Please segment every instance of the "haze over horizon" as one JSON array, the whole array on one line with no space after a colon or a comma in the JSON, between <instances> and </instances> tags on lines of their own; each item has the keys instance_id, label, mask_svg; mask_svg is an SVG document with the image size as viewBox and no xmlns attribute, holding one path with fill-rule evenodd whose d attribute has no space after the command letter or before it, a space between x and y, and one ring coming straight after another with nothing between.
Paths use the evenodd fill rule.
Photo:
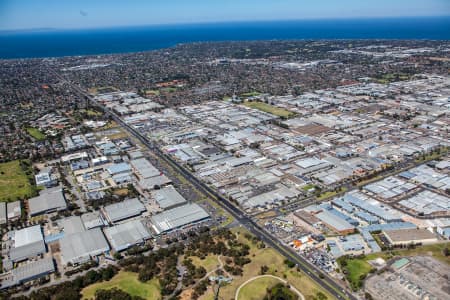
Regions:
<instances>
[{"instance_id":1,"label":"haze over horizon","mask_svg":"<svg viewBox=\"0 0 450 300\"><path fill-rule=\"evenodd\" d=\"M225 22L318 19L371 18L390 17L417 17L450 16L450 1L444 0L401 0L395 1L383 0L373 1L343 0L339 1L329 0L321 0L313 2L304 0L287 0L283 1L261 0L250 0L246 1L232 0L215 3L205 0L198 0L184 1L180 0L156 1L131 0L126 2L111 0L81 0L73 2L46 0L35 1L29 0L5 0L0 2L0 31L27 30L32 30L44 28L55 29L74 29L154 25L167 24L208 23Z\"/></svg>"}]
</instances>

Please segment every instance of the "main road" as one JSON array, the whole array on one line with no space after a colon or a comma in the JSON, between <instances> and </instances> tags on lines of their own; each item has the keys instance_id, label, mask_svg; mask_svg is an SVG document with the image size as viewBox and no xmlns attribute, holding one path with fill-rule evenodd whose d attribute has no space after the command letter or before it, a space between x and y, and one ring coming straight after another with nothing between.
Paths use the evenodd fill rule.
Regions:
<instances>
[{"instance_id":1,"label":"main road","mask_svg":"<svg viewBox=\"0 0 450 300\"><path fill-rule=\"evenodd\" d=\"M79 87L67 81L73 89L84 97L90 104L99 108L103 111L106 117L109 117L126 130L143 144L176 170L201 192L212 199L230 214L241 224L254 235L258 237L268 245L276 250L290 260L297 264L298 267L319 285L335 297L339 299L349 299L354 300L358 299L319 269L289 247L284 245L279 242L269 233L262 228L248 216L239 208L193 175L185 168L155 145L146 137L131 126L127 124L118 116L112 111L96 101L93 97ZM60 79L66 81L62 76L52 70Z\"/></svg>"}]
</instances>

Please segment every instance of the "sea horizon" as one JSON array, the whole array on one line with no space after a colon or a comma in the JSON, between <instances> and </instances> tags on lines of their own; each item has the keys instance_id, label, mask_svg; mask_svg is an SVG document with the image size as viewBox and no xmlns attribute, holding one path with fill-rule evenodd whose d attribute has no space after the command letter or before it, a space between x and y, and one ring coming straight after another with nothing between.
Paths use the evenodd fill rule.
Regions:
<instances>
[{"instance_id":1,"label":"sea horizon","mask_svg":"<svg viewBox=\"0 0 450 300\"><path fill-rule=\"evenodd\" d=\"M7 30L0 31L0 44L4 45L0 50L0 59L45 58L70 56L118 54L123 53L143 52L167 48L182 44L199 42L253 41L262 40L343 40L347 39L408 40L450 40L450 16L439 16L437 17L411 17L318 19L259 21L243 21L208 23L163 24L115 27L67 29L46 28Z\"/></svg>"}]
</instances>

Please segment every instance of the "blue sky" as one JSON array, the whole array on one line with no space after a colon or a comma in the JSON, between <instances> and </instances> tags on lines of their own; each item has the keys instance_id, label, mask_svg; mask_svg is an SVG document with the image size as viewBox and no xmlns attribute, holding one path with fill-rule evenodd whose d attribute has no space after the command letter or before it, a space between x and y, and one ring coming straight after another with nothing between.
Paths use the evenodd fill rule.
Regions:
<instances>
[{"instance_id":1,"label":"blue sky","mask_svg":"<svg viewBox=\"0 0 450 300\"><path fill-rule=\"evenodd\" d=\"M0 0L0 30L48 28L84 28L162 24L237 21L299 19L382 17L413 16L437 16L450 15L450 0L161 0L68 0Z\"/></svg>"}]
</instances>

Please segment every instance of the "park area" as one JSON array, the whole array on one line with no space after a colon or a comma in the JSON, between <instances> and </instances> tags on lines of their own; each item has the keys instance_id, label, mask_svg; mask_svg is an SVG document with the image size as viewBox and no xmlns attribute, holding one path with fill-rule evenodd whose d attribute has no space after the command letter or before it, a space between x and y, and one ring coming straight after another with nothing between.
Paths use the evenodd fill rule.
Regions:
<instances>
[{"instance_id":1,"label":"park area","mask_svg":"<svg viewBox=\"0 0 450 300\"><path fill-rule=\"evenodd\" d=\"M249 280L260 275L262 267L267 267L265 274L267 274L282 278L302 293L306 299L313 299L319 295L327 296L327 300L333 297L322 289L306 275L302 272L298 272L295 267L289 268L285 263L285 258L280 254L271 248L264 248L258 247L259 243L247 239L246 236L247 231L242 228L236 228L232 230L238 237L238 241L250 245L250 256L251 262L243 267L243 276L233 276L232 282L221 286L219 298L224 299L234 299L237 289L242 285L242 287L237 300L263 299L266 293L266 288L271 288L280 281L272 278L260 278L245 285L242 284ZM206 292L198 299L205 300L214 300L214 292L210 285ZM210 258L204 261L195 259L194 264L207 265L211 266L213 260ZM217 286L213 285L215 291Z\"/></svg>"},{"instance_id":2,"label":"park area","mask_svg":"<svg viewBox=\"0 0 450 300\"><path fill-rule=\"evenodd\" d=\"M27 127L29 128L26 128L27 133L35 139L35 140L40 141L46 140L45 139L46 137L39 129L31 127Z\"/></svg>"},{"instance_id":3,"label":"park area","mask_svg":"<svg viewBox=\"0 0 450 300\"><path fill-rule=\"evenodd\" d=\"M36 186L32 185L30 181L34 180L33 175L33 171L30 162L26 160L22 161L22 163L18 160L14 160L16 161L12 161L0 164L0 202L10 202L15 201L19 199L29 198L37 195L37 190Z\"/></svg>"},{"instance_id":4,"label":"park area","mask_svg":"<svg viewBox=\"0 0 450 300\"><path fill-rule=\"evenodd\" d=\"M145 299L150 300L157 300L161 299L159 283L158 279L155 278L145 283L138 281L138 274L136 273L121 271L110 280L109 281L105 281L91 285L83 289L81 293L83 299L95 299L95 291L102 289L109 289L116 288L122 290L132 296L138 296Z\"/></svg>"},{"instance_id":5,"label":"park area","mask_svg":"<svg viewBox=\"0 0 450 300\"><path fill-rule=\"evenodd\" d=\"M272 105L262 102L252 102L248 101L243 103L246 106L250 108L257 109L261 111L275 115L280 117L285 118L293 117L296 114L286 109L276 107Z\"/></svg>"}]
</instances>

